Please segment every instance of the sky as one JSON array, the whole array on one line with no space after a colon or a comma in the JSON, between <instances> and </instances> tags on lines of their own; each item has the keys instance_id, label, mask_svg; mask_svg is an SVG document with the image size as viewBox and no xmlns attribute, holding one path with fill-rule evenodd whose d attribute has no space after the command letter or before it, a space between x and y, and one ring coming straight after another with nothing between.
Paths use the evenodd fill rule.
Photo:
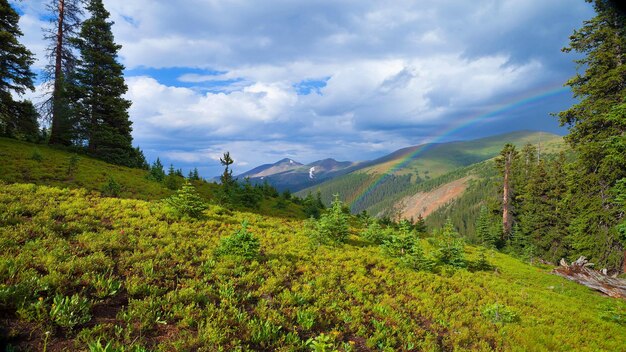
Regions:
<instances>
[{"instance_id":1,"label":"sky","mask_svg":"<svg viewBox=\"0 0 626 352\"><path fill-rule=\"evenodd\" d=\"M152 162L158 155L165 164L188 170L196 166L204 178L220 174L219 157L228 150L235 160L234 168L236 175L263 163L272 163L286 157L305 163L330 157L340 160L360 161L374 159L397 149L426 142L471 139L522 129L540 130L563 134L567 132L551 114L565 109L575 101L568 89L555 92L576 72L575 55L560 52L573 32L594 15L591 5L581 0L473 0L469 1L429 0L308 0L103 0L110 13L116 42L122 45L118 60L125 65L134 142ZM21 13L20 25L25 37L20 40L37 56L36 71L46 65L42 28L47 26L46 0L10 1ZM40 99L42 85L27 98Z\"/></svg>"}]
</instances>

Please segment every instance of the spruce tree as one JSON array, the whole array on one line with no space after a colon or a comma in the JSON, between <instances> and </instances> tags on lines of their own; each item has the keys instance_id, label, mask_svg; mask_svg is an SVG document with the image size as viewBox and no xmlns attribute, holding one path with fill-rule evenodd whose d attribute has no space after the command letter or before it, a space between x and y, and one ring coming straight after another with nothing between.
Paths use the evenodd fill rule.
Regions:
<instances>
[{"instance_id":1,"label":"spruce tree","mask_svg":"<svg viewBox=\"0 0 626 352\"><path fill-rule=\"evenodd\" d=\"M192 176L193 178L191 179L198 181L200 180L199 172L197 168L194 168Z\"/></svg>"},{"instance_id":2,"label":"spruce tree","mask_svg":"<svg viewBox=\"0 0 626 352\"><path fill-rule=\"evenodd\" d=\"M159 158L157 158L150 168L147 178L154 181L161 182L165 179L165 175L166 176L164 171L163 166Z\"/></svg>"},{"instance_id":3,"label":"spruce tree","mask_svg":"<svg viewBox=\"0 0 626 352\"><path fill-rule=\"evenodd\" d=\"M494 235L492 231L491 220L489 211L485 205L481 206L478 218L476 222L476 235L478 239L482 245L488 248L495 248L498 238Z\"/></svg>"},{"instance_id":4,"label":"spruce tree","mask_svg":"<svg viewBox=\"0 0 626 352\"><path fill-rule=\"evenodd\" d=\"M32 105L29 101L19 102L14 101L12 93L23 94L28 90L34 90L33 80L34 75L30 68L34 61L33 54L17 39L23 35L18 25L19 15L6 0L0 0L0 135L15 137L25 134L38 134L37 115L33 112Z\"/></svg>"},{"instance_id":5,"label":"spruce tree","mask_svg":"<svg viewBox=\"0 0 626 352\"><path fill-rule=\"evenodd\" d=\"M123 76L124 66L117 61L117 56L121 46L116 44L111 29L113 22L108 21L110 14L105 8L101 0L90 0L86 8L91 16L83 22L78 38L74 42L80 53L80 60L76 72L77 85L76 90L77 106L75 112L84 128L86 145L89 153L108 162L134 167L139 167L143 162L143 155L138 155L137 149L132 148L131 124L128 112L131 102L122 97L128 91Z\"/></svg>"},{"instance_id":6,"label":"spruce tree","mask_svg":"<svg viewBox=\"0 0 626 352\"><path fill-rule=\"evenodd\" d=\"M585 56L576 61L584 72L577 74L567 82L579 102L559 114L561 124L570 126L566 139L576 152L577 160L573 166L570 181L571 196L568 206L574 215L569 228L570 238L574 251L573 256L585 255L599 265L617 268L622 264L622 270L626 270L626 244L621 240L617 225L625 216L616 204L613 189L618 181L626 177L626 15L613 7L609 1L586 0L593 4L596 14L594 18L584 22L583 26L570 37L570 45L562 50L566 52L574 51Z\"/></svg>"}]
</instances>

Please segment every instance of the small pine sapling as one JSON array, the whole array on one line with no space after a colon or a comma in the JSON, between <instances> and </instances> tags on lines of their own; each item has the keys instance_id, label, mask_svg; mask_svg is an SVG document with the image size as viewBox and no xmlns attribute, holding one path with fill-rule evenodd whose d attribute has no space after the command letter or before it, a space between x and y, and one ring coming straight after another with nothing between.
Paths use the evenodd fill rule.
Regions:
<instances>
[{"instance_id":1,"label":"small pine sapling","mask_svg":"<svg viewBox=\"0 0 626 352\"><path fill-rule=\"evenodd\" d=\"M165 203L171 207L179 216L184 217L196 218L197 219L201 217L203 213L208 207L207 205L197 192L193 186L187 180L176 194L166 199Z\"/></svg>"}]
</instances>

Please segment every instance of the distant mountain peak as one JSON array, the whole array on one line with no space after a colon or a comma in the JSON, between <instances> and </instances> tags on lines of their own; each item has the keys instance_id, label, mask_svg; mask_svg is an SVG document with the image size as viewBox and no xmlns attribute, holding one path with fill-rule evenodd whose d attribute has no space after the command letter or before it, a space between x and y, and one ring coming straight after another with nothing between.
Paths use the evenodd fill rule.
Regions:
<instances>
[{"instance_id":1,"label":"distant mountain peak","mask_svg":"<svg viewBox=\"0 0 626 352\"><path fill-rule=\"evenodd\" d=\"M288 158L284 158L273 164L274 165L278 165L288 163L286 164L297 165L303 165L303 164L293 160L293 159Z\"/></svg>"}]
</instances>

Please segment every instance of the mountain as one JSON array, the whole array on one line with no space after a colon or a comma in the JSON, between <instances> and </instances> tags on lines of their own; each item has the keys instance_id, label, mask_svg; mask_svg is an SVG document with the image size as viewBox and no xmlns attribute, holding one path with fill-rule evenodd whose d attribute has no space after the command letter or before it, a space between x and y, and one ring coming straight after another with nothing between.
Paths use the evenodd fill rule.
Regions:
<instances>
[{"instance_id":1,"label":"mountain","mask_svg":"<svg viewBox=\"0 0 626 352\"><path fill-rule=\"evenodd\" d=\"M285 158L273 164L265 164L243 173L236 177L241 180L248 177L252 183L260 183L267 182L276 188L280 191L288 190L294 192L310 187L330 179L352 171L359 164L347 161L337 161L331 158L316 161L305 165L297 162L291 159Z\"/></svg>"},{"instance_id":2,"label":"mountain","mask_svg":"<svg viewBox=\"0 0 626 352\"><path fill-rule=\"evenodd\" d=\"M422 213L435 211L430 204L435 197L438 203L450 201L461 194L472 177L467 177L471 169L464 169L497 156L505 143L512 143L520 148L527 143L536 144L542 153L551 153L564 149L562 137L551 133L532 131L519 131L468 141L457 141L445 143L435 143L413 146L404 148L372 161L362 163L348 172L297 192L300 197L310 193L321 192L323 201L330 202L334 194L339 194L340 198L351 206L351 210L356 213L365 210L374 215L394 215L407 213L407 217ZM415 208L413 200L407 198L425 190L429 191L461 178L465 178L463 182L458 182L448 189L441 189L438 194L421 198L427 209ZM414 210L406 212L403 207L395 208L401 200L412 205Z\"/></svg>"},{"instance_id":3,"label":"mountain","mask_svg":"<svg viewBox=\"0 0 626 352\"><path fill-rule=\"evenodd\" d=\"M285 158L273 164L265 164L236 176L241 179L248 177L252 179L257 178L264 178L264 177L276 174L295 169L304 165L289 158Z\"/></svg>"}]
</instances>

